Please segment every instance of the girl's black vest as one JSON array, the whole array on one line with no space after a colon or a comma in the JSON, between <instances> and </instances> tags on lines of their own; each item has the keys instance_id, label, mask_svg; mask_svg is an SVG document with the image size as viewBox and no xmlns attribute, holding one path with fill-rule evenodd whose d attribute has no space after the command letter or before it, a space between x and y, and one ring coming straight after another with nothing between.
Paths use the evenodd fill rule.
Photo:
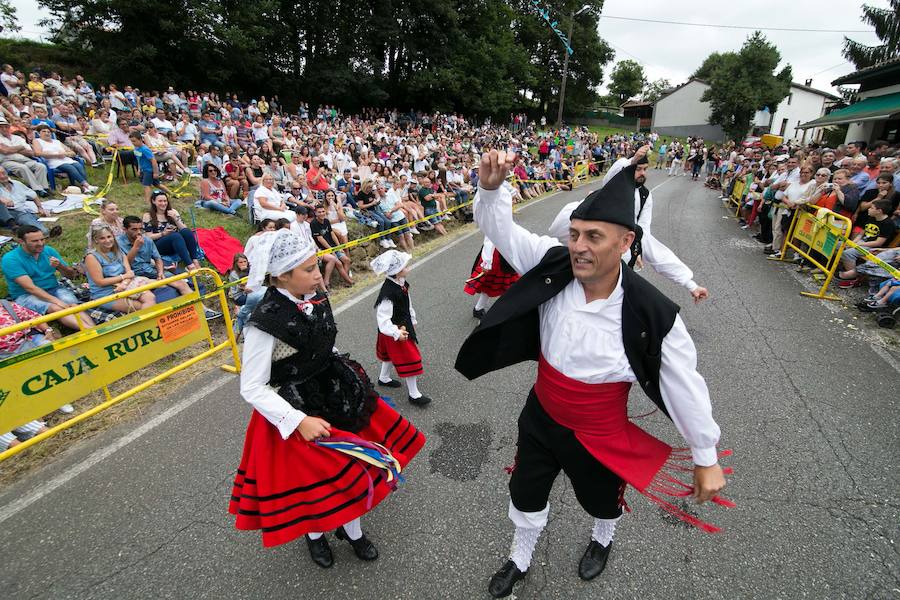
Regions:
<instances>
[{"instance_id":1,"label":"girl's black vest","mask_svg":"<svg viewBox=\"0 0 900 600\"><path fill-rule=\"evenodd\" d=\"M537 360L540 353L540 328L538 307L563 290L574 279L568 249L564 246L557 246L548 251L539 264L530 270L499 299L464 343L456 359L455 368L469 379L527 360ZM668 416L660 391L661 344L675 322L679 307L622 262L622 283L624 294L622 308L622 335L626 355L639 384L650 399Z\"/></svg>"},{"instance_id":2,"label":"girl's black vest","mask_svg":"<svg viewBox=\"0 0 900 600\"><path fill-rule=\"evenodd\" d=\"M412 321L410 309L410 304L408 292L409 288L409 283L405 281L402 287L392 280L386 279L383 284L381 290L375 303L375 309L384 300L390 300L393 307L393 313L391 319L392 323L397 326L405 326L410 338L414 343L418 341Z\"/></svg>"}]
</instances>

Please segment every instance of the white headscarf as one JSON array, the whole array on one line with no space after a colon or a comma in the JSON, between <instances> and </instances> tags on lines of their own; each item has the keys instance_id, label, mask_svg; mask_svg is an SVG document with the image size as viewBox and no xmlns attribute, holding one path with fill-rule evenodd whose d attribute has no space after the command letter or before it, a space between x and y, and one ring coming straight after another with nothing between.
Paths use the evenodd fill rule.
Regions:
<instances>
[{"instance_id":1,"label":"white headscarf","mask_svg":"<svg viewBox=\"0 0 900 600\"><path fill-rule=\"evenodd\" d=\"M377 274L384 274L390 277L395 275L401 271L408 263L412 257L410 254L391 249L378 256L370 262L371 269Z\"/></svg>"},{"instance_id":2,"label":"white headscarf","mask_svg":"<svg viewBox=\"0 0 900 600\"><path fill-rule=\"evenodd\" d=\"M261 234L261 238L254 248L251 256L247 257L251 264L247 285L249 289L255 290L260 288L266 275L270 274L276 276L286 273L304 262L316 253L315 245L289 229L281 229L276 231Z\"/></svg>"}]
</instances>

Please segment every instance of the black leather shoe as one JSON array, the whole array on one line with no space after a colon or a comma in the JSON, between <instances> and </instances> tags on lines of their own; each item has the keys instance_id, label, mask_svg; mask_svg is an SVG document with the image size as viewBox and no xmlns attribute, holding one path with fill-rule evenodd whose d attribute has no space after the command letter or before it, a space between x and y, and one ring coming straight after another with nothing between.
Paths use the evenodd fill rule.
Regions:
<instances>
[{"instance_id":1,"label":"black leather shoe","mask_svg":"<svg viewBox=\"0 0 900 600\"><path fill-rule=\"evenodd\" d=\"M476 319L480 320L485 316L486 312L485 310L481 309L473 309L473 317Z\"/></svg>"},{"instance_id":2,"label":"black leather shoe","mask_svg":"<svg viewBox=\"0 0 900 600\"><path fill-rule=\"evenodd\" d=\"M524 578L528 571L523 572L519 570L514 561L508 560L491 578L489 582L488 590L492 597L497 598L502 598L510 595L516 582Z\"/></svg>"},{"instance_id":3,"label":"black leather shoe","mask_svg":"<svg viewBox=\"0 0 900 600\"><path fill-rule=\"evenodd\" d=\"M414 405L419 406L424 406L428 404L432 401L428 396L422 395L417 398L409 397L409 402Z\"/></svg>"},{"instance_id":4,"label":"black leather shoe","mask_svg":"<svg viewBox=\"0 0 900 600\"><path fill-rule=\"evenodd\" d=\"M314 563L323 568L329 568L333 566L334 560L332 552L325 536L323 536L313 541L309 536L305 537L311 557Z\"/></svg>"},{"instance_id":5,"label":"black leather shoe","mask_svg":"<svg viewBox=\"0 0 900 600\"><path fill-rule=\"evenodd\" d=\"M612 542L608 546L604 547L598 542L592 539L580 561L578 571L579 577L586 581L592 580L603 572L606 566Z\"/></svg>"},{"instance_id":6,"label":"black leather shoe","mask_svg":"<svg viewBox=\"0 0 900 600\"><path fill-rule=\"evenodd\" d=\"M378 558L378 551L374 544L364 535L356 540L351 540L342 526L335 531L336 538L349 542L358 558L364 561L372 561Z\"/></svg>"},{"instance_id":7,"label":"black leather shoe","mask_svg":"<svg viewBox=\"0 0 900 600\"><path fill-rule=\"evenodd\" d=\"M393 388L401 388L401 383L394 379L390 379L392 380L386 382L379 379L377 384L382 387Z\"/></svg>"}]
</instances>

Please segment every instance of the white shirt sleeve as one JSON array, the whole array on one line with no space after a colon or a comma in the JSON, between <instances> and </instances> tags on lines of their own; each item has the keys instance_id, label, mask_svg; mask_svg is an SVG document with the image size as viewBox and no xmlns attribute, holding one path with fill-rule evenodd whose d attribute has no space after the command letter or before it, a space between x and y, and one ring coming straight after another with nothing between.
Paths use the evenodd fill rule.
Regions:
<instances>
[{"instance_id":1,"label":"white shirt sleeve","mask_svg":"<svg viewBox=\"0 0 900 600\"><path fill-rule=\"evenodd\" d=\"M409 308L411 320L413 324L414 325L419 324L418 323L415 310L412 304L411 298L410 296L409 303Z\"/></svg>"},{"instance_id":2,"label":"white shirt sleeve","mask_svg":"<svg viewBox=\"0 0 900 600\"><path fill-rule=\"evenodd\" d=\"M693 272L668 247L652 235L645 232L641 243L643 260L659 274L676 283L685 287L691 292L699 286L693 280Z\"/></svg>"},{"instance_id":3,"label":"white shirt sleeve","mask_svg":"<svg viewBox=\"0 0 900 600\"><path fill-rule=\"evenodd\" d=\"M273 425L277 428L282 438L287 439L297 428L302 420L306 417L305 413L294 408L272 388L268 384L271 373L272 354L276 341L274 337L250 325L245 330L245 337L242 358L242 369L240 383L240 394L249 403Z\"/></svg>"},{"instance_id":4,"label":"white shirt sleeve","mask_svg":"<svg viewBox=\"0 0 900 600\"><path fill-rule=\"evenodd\" d=\"M376 310L376 318L379 332L396 340L400 339L400 328L392 322L391 319L393 312L393 305L390 300L386 299L380 302Z\"/></svg>"},{"instance_id":5,"label":"white shirt sleeve","mask_svg":"<svg viewBox=\"0 0 900 600\"><path fill-rule=\"evenodd\" d=\"M607 184L609 180L613 178L620 171L631 164L631 159L624 157L615 161L608 171L604 177L602 181L601 188Z\"/></svg>"},{"instance_id":6,"label":"white shirt sleeve","mask_svg":"<svg viewBox=\"0 0 900 600\"><path fill-rule=\"evenodd\" d=\"M514 223L512 215L512 201L510 193L502 186L495 190L485 190L479 186L474 202L474 220L485 236L491 240L500 253L518 273L524 273L536 266L551 248L561 245L558 240L547 236L539 236Z\"/></svg>"},{"instance_id":7,"label":"white shirt sleeve","mask_svg":"<svg viewBox=\"0 0 900 600\"><path fill-rule=\"evenodd\" d=\"M679 314L662 344L660 378L661 395L674 424L691 448L694 464L701 466L710 466L717 463L717 452L716 448L720 435L720 430L713 418L708 390L704 378L696 371L696 350Z\"/></svg>"}]
</instances>

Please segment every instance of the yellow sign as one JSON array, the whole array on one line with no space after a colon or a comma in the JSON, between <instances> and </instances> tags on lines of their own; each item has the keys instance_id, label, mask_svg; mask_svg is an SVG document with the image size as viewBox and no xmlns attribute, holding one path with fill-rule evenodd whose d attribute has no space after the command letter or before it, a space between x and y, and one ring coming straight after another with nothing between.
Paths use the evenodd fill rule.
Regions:
<instances>
[{"instance_id":1,"label":"yellow sign","mask_svg":"<svg viewBox=\"0 0 900 600\"><path fill-rule=\"evenodd\" d=\"M823 220L821 220L813 214L803 211L798 216L793 235L793 239L807 244L812 249L824 255L827 260L831 258L835 250L839 237L833 233ZM840 227L841 223L833 223L834 226Z\"/></svg>"},{"instance_id":2,"label":"yellow sign","mask_svg":"<svg viewBox=\"0 0 900 600\"><path fill-rule=\"evenodd\" d=\"M22 424L48 414L64 404L71 402L192 344L207 338L208 330L198 295L194 293L124 316L84 333L0 362L0 432L6 432ZM160 315L160 309L170 309ZM193 300L193 304L183 305Z\"/></svg>"}]
</instances>

